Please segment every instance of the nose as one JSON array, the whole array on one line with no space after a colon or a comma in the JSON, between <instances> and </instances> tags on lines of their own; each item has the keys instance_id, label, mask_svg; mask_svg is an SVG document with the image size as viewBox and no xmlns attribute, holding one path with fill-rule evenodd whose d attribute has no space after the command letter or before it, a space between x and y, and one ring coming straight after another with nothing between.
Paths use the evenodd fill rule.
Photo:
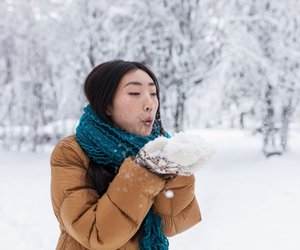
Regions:
<instances>
[{"instance_id":1,"label":"nose","mask_svg":"<svg viewBox=\"0 0 300 250\"><path fill-rule=\"evenodd\" d=\"M149 102L144 105L144 110L148 112L151 111L152 111L153 107L151 103L152 102Z\"/></svg>"},{"instance_id":2,"label":"nose","mask_svg":"<svg viewBox=\"0 0 300 250\"><path fill-rule=\"evenodd\" d=\"M150 107L146 107L145 110L148 111L152 111L152 108Z\"/></svg>"},{"instance_id":3,"label":"nose","mask_svg":"<svg viewBox=\"0 0 300 250\"><path fill-rule=\"evenodd\" d=\"M143 107L144 111L148 111L146 112L152 111L153 107L153 104L150 96L146 96L148 97L145 97L144 105Z\"/></svg>"}]
</instances>

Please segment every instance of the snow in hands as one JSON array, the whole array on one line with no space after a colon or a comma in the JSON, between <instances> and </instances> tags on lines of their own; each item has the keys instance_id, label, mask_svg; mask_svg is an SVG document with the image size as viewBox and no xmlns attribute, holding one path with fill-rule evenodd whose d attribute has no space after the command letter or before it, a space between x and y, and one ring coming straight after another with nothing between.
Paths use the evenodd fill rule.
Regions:
<instances>
[{"instance_id":1,"label":"snow in hands","mask_svg":"<svg viewBox=\"0 0 300 250\"><path fill-rule=\"evenodd\" d=\"M170 138L159 137L145 145L139 152L136 158L137 163L148 168L152 172L160 174L175 174L184 176L193 175L197 169L205 164L215 152L212 146L205 142L204 139L197 135L192 135L181 132Z\"/></svg>"}]
</instances>

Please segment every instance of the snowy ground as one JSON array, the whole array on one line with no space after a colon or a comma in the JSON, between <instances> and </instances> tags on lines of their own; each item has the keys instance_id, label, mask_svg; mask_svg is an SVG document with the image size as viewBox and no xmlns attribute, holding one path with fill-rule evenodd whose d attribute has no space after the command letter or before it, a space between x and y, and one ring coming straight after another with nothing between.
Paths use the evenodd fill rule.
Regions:
<instances>
[{"instance_id":1,"label":"snowy ground","mask_svg":"<svg viewBox=\"0 0 300 250\"><path fill-rule=\"evenodd\" d=\"M170 250L177 250L283 250L300 250L300 245L300 148L300 132L295 132L291 134L290 148L288 153L282 157L274 157L268 160L263 157L260 151L261 143L260 137L252 137L245 132L226 130L204 130L196 132L215 145L217 153L212 161L197 173L197 188L196 192L203 216L203 221L191 229L170 239ZM58 235L58 227L52 211L49 194L50 173L49 160L49 154L13 153L0 152L0 223L1 249L35 250L54 249Z\"/></svg>"}]
</instances>

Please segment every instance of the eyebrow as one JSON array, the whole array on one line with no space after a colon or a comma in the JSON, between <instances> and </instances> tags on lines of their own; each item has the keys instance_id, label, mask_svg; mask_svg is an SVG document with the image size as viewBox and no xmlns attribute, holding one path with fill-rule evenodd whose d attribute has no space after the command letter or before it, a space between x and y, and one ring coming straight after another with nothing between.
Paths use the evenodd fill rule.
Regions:
<instances>
[{"instance_id":1,"label":"eyebrow","mask_svg":"<svg viewBox=\"0 0 300 250\"><path fill-rule=\"evenodd\" d=\"M143 84L140 82L135 81L131 81L127 83L126 83L124 87L124 88L130 85L138 86L142 86ZM149 84L148 82L148 86L156 86L154 82L150 82Z\"/></svg>"}]
</instances>

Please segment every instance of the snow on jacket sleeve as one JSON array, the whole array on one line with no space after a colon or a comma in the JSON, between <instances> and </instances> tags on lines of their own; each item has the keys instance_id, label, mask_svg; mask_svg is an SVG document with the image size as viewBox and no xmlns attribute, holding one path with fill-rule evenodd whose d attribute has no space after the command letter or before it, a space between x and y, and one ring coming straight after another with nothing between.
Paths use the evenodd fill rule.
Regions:
<instances>
[{"instance_id":1,"label":"snow on jacket sleeve","mask_svg":"<svg viewBox=\"0 0 300 250\"><path fill-rule=\"evenodd\" d=\"M163 190L155 197L154 204L155 213L159 215L162 219L163 231L166 236L173 236L186 230L201 221L201 216L198 204L194 193L195 183L195 178L192 174L192 176L178 176L173 179L169 180L165 185ZM171 192L171 196L168 195L168 192Z\"/></svg>"},{"instance_id":2,"label":"snow on jacket sleeve","mask_svg":"<svg viewBox=\"0 0 300 250\"><path fill-rule=\"evenodd\" d=\"M77 142L63 141L57 145L52 154L51 159L51 192L52 202L55 214L64 230L73 238L86 248L102 250L107 249L116 249L127 243L138 230L143 220L153 203L154 198L162 189L164 185L164 181L154 174L136 164L129 157L124 161L119 170L119 172L113 180L105 194L100 198L95 190L91 189L85 182L85 178L88 162L84 162L85 155Z\"/></svg>"}]
</instances>

